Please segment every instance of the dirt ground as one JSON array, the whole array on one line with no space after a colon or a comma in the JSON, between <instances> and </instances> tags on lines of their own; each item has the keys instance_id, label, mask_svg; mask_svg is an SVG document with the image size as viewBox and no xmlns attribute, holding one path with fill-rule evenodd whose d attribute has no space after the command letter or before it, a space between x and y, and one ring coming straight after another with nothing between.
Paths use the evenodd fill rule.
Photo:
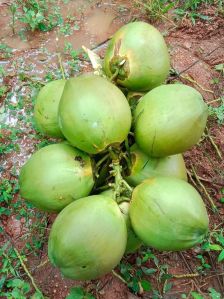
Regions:
<instances>
[{"instance_id":1,"label":"dirt ground","mask_svg":"<svg viewBox=\"0 0 224 299\"><path fill-rule=\"evenodd\" d=\"M13 49L12 56L6 57L0 52L0 66L4 67L6 75L0 82L6 85L11 93L11 104L15 105L19 101L19 97L23 97L23 105L14 115L11 111L5 111L1 117L0 121L20 128L16 142L19 146L18 151L13 151L7 154L0 154L0 179L17 180L20 168L41 141L36 136L30 120L32 116L32 100L35 95L32 91L26 80L20 80L19 74L27 75L35 80L43 81L46 75L57 73L59 66L57 53L61 53L62 61L65 71L73 76L81 72L85 72L91 69L90 62L86 59L80 58L78 70L71 69L68 63L69 57L63 50L65 41L70 42L75 49L79 49L83 45L95 49L96 53L103 56L108 40L115 31L124 24L134 19L151 22L142 11L132 6L131 1L91 1L72 1L67 4L61 4L64 18L69 13L77 18L79 29L67 36L59 35L56 29L49 32L28 32L26 36L27 40L23 42L17 33L13 36L9 25L10 19L8 9L9 1L0 1L0 33L1 43L6 44ZM215 65L224 63L224 19L215 15L212 7L205 13L213 18L212 22L198 21L194 27L189 20L185 19L177 23L170 21L159 21L154 24L164 35L170 51L173 73L169 78L168 82L179 81L194 87L202 93L205 101L215 107L219 104L215 100L220 97L223 89L223 82L219 72L215 70ZM189 180L201 193L206 204L210 219L210 228L214 229L215 225L223 225L224 209L220 202L221 195L221 189L224 185L223 167L224 163L217 153L217 147L223 157L224 153L224 128L214 119L210 116L207 127L207 134L213 138L203 137L195 147L183 155L189 172ZM54 299L64 299L72 286L80 285L100 299L118 299L153 298L147 292L133 295L127 285L116 276L109 274L97 281L85 282L76 282L63 278L57 269L53 268L47 261L47 237L55 215L46 215L40 214L45 224L43 236L45 242L37 254L29 253L26 263L39 287L48 298ZM173 283L171 290L164 294L162 298L169 299L181 298L181 294L196 290L206 298L210 298L207 293L208 288L212 287L224 295L224 265L218 262L215 253L208 253L205 258L212 266L205 274L192 277L184 277L184 274L196 273L196 267L201 264L197 256L201 249L197 248L180 253L162 253L154 251L161 264L168 265L168 273L180 277L169 280ZM31 237L38 232L33 225L39 214L35 209L31 218L22 217L18 220L15 215L2 216L1 223L5 232L0 237L0 243L2 247L8 238L19 251L24 245L25 235ZM194 170L219 209L219 215L213 212L207 195L203 187L199 185L195 177ZM154 286L162 292L163 284L158 283L159 271L149 278ZM0 142L7 144L9 133L6 128L1 130ZM134 266L138 253L125 257L124 261ZM0 110L5 105L6 97L1 97L0 102ZM29 116L28 122L20 119L25 113ZM213 78L220 78L219 82L214 85ZM14 205L18 199L17 192L13 199ZM18 23L17 32L21 27ZM78 10L81 5L83 11ZM118 274L120 269L115 269Z\"/></svg>"}]
</instances>

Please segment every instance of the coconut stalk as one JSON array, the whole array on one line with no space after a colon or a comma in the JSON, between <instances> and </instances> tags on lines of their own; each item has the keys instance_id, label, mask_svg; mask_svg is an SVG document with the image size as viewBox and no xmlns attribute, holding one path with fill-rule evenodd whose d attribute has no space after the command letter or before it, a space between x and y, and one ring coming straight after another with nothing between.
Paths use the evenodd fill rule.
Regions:
<instances>
[{"instance_id":1,"label":"coconut stalk","mask_svg":"<svg viewBox=\"0 0 224 299\"><path fill-rule=\"evenodd\" d=\"M133 189L134 188L130 187L128 183L123 179L122 174L122 167L120 164L120 153L118 153L114 150L111 148L109 148L110 155L112 160L112 162L109 166L113 169L109 172L114 176L114 183L111 184L111 185L114 189L114 198L118 203L122 193L126 191L130 196L125 198L125 201L130 201L131 196Z\"/></svg>"}]
</instances>

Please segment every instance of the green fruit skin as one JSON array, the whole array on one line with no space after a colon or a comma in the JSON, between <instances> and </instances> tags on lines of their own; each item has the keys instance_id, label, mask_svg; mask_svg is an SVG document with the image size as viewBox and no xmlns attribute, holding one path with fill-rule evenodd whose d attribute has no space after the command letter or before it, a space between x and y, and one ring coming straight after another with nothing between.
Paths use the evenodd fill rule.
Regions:
<instances>
[{"instance_id":1,"label":"green fruit skin","mask_svg":"<svg viewBox=\"0 0 224 299\"><path fill-rule=\"evenodd\" d=\"M22 168L19 176L20 192L22 197L31 202L37 207L43 210L51 212L55 212L59 211L76 199L86 196L89 194L94 184L91 162L88 155L66 144L61 143L57 144L49 145L35 152Z\"/></svg>"},{"instance_id":2,"label":"green fruit skin","mask_svg":"<svg viewBox=\"0 0 224 299\"><path fill-rule=\"evenodd\" d=\"M140 248L143 243L137 236L133 230L130 219L129 214L129 208L130 204L129 203L124 201L119 204L119 207L125 220L128 234L127 243L125 251L125 254L133 253Z\"/></svg>"},{"instance_id":3,"label":"green fruit skin","mask_svg":"<svg viewBox=\"0 0 224 299\"><path fill-rule=\"evenodd\" d=\"M95 154L102 151L111 144L119 144L127 137L131 124L131 113L130 108L126 99L122 92L114 85L104 78L98 76L90 75L69 79L66 83L59 107L59 124L64 135L71 144L84 151L91 154Z\"/></svg>"},{"instance_id":4,"label":"green fruit skin","mask_svg":"<svg viewBox=\"0 0 224 299\"><path fill-rule=\"evenodd\" d=\"M53 224L49 237L48 248L48 253L50 261L59 268L65 277L77 280L83 280L96 279L109 272L120 262L125 250L127 238L127 231L125 221L115 201L106 196L100 195L95 195L83 198L72 203L63 210L58 216Z\"/></svg>"},{"instance_id":5,"label":"green fruit skin","mask_svg":"<svg viewBox=\"0 0 224 299\"><path fill-rule=\"evenodd\" d=\"M167 47L163 37L159 31L154 27L144 22L134 22L123 26L116 32L110 42L105 54L104 65L104 69L107 76L111 77L117 64L118 64L125 59L126 61L122 68L120 66L120 71L118 76L117 83L134 91L142 91L149 90L163 83L168 75L170 67L170 61Z\"/></svg>"},{"instance_id":6,"label":"green fruit skin","mask_svg":"<svg viewBox=\"0 0 224 299\"><path fill-rule=\"evenodd\" d=\"M129 176L124 179L131 185L135 186L139 185L145 180L158 175L167 176L173 176L187 181L187 173L183 157L181 154L160 158L153 158L148 156L141 151L135 143L130 149L132 163L131 172Z\"/></svg>"},{"instance_id":7,"label":"green fruit skin","mask_svg":"<svg viewBox=\"0 0 224 299\"><path fill-rule=\"evenodd\" d=\"M42 133L48 135L46 136L63 138L64 137L59 127L58 120L58 108L61 97L66 81L67 80L62 79L60 80L56 80L46 84L40 91L37 97L34 108L34 119L37 129Z\"/></svg>"},{"instance_id":8,"label":"green fruit skin","mask_svg":"<svg viewBox=\"0 0 224 299\"><path fill-rule=\"evenodd\" d=\"M200 93L193 88L182 84L171 84L157 87L141 98L136 108L134 115L135 121L134 127L135 140L140 149L148 155L152 157L161 157L173 155L184 152L197 143L202 135L205 128L208 114L208 109Z\"/></svg>"},{"instance_id":9,"label":"green fruit skin","mask_svg":"<svg viewBox=\"0 0 224 299\"><path fill-rule=\"evenodd\" d=\"M197 243L201 242L208 230L208 217L205 206L201 197L199 194L191 185L184 181L176 178L166 177L156 177L145 181L134 189L130 206L129 213L133 229L139 238L147 245L160 250L166 250L175 251L184 250L192 247Z\"/></svg>"},{"instance_id":10,"label":"green fruit skin","mask_svg":"<svg viewBox=\"0 0 224 299\"><path fill-rule=\"evenodd\" d=\"M127 242L125 252L125 254L133 253L142 246L142 242L136 235L131 226L131 224L129 216L129 203L125 201L124 201L120 203L119 202L119 207L125 220L126 225L127 229ZM109 197L112 199L114 199L114 192L111 188L100 193L101 195Z\"/></svg>"}]
</instances>

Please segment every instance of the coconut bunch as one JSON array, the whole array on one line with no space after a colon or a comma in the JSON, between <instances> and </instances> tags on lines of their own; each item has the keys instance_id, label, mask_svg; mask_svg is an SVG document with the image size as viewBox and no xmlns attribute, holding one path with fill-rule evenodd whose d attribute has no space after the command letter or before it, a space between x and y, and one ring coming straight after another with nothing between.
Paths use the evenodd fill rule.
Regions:
<instances>
[{"instance_id":1,"label":"coconut bunch","mask_svg":"<svg viewBox=\"0 0 224 299\"><path fill-rule=\"evenodd\" d=\"M182 84L164 84L169 72L170 64L167 46L160 32L152 26L143 22L134 22L121 27L112 38L106 51L103 66L104 75L86 74L66 80L57 80L44 85L37 98L34 109L34 116L37 129L47 136L66 139L40 149L34 153L21 169L19 180L21 196L46 212L59 213L51 229L48 244L48 252L50 260L66 277L79 280L96 279L109 272L119 263L124 254L132 253L143 244L159 250L172 251L185 250L194 246L202 241L208 230L208 216L201 196L187 181L187 174L182 153L198 143L206 126L207 114L207 107L200 93L193 88Z\"/></svg>"}]
</instances>

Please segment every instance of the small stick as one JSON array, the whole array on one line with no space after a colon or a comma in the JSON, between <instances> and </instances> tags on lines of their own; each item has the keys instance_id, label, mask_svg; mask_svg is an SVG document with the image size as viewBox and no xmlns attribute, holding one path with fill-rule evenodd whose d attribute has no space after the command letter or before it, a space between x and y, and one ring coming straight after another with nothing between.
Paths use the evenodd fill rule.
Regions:
<instances>
[{"instance_id":1,"label":"small stick","mask_svg":"<svg viewBox=\"0 0 224 299\"><path fill-rule=\"evenodd\" d=\"M187 274L175 274L171 276L174 278L181 279L188 278L192 278L200 276L199 273L189 273Z\"/></svg>"},{"instance_id":2,"label":"small stick","mask_svg":"<svg viewBox=\"0 0 224 299\"><path fill-rule=\"evenodd\" d=\"M209 251L208 253L209 258L211 262L211 264L213 269L217 269L216 268L213 258L210 253ZM216 280L218 281L219 289L222 290L223 288L220 278L218 275L215 275Z\"/></svg>"},{"instance_id":3,"label":"small stick","mask_svg":"<svg viewBox=\"0 0 224 299\"><path fill-rule=\"evenodd\" d=\"M195 61L189 66L185 69L179 72L174 76L176 77L171 78L170 81L172 81L176 79L178 76L179 78L181 74L184 73L190 69L195 65L201 61L201 59L199 59ZM219 45L219 46L214 49L210 52L208 53L204 56L205 58L212 54L214 52L218 49L222 47L222 46Z\"/></svg>"},{"instance_id":4,"label":"small stick","mask_svg":"<svg viewBox=\"0 0 224 299\"><path fill-rule=\"evenodd\" d=\"M183 76L185 75L180 75L181 78L189 81L190 82L195 84L204 91L207 92L214 94L214 91L206 89L200 84L189 76L190 75Z\"/></svg>"},{"instance_id":5,"label":"small stick","mask_svg":"<svg viewBox=\"0 0 224 299\"><path fill-rule=\"evenodd\" d=\"M38 287L37 286L34 280L34 279L24 263L22 258L20 254L16 248L14 246L13 250L14 248L14 251L16 254L21 264L21 265L29 278L30 278L31 281L33 286L37 293L39 293L42 297L43 299L44 297L42 293Z\"/></svg>"},{"instance_id":6,"label":"small stick","mask_svg":"<svg viewBox=\"0 0 224 299\"><path fill-rule=\"evenodd\" d=\"M198 177L198 176L192 164L191 163L191 167L195 178L197 182L203 190L207 197L212 207L213 211L217 211L216 212L218 211L216 206L213 201L211 197L207 191L205 187L202 183Z\"/></svg>"},{"instance_id":7,"label":"small stick","mask_svg":"<svg viewBox=\"0 0 224 299\"><path fill-rule=\"evenodd\" d=\"M209 280L210 278L218 276L224 276L224 272L222 273L217 273L213 275L207 276L205 279Z\"/></svg>"},{"instance_id":8,"label":"small stick","mask_svg":"<svg viewBox=\"0 0 224 299\"><path fill-rule=\"evenodd\" d=\"M48 263L49 263L49 259L47 257L47 259L38 265L35 269L38 269L42 267Z\"/></svg>"},{"instance_id":9,"label":"small stick","mask_svg":"<svg viewBox=\"0 0 224 299\"><path fill-rule=\"evenodd\" d=\"M211 135L210 136L209 131L207 127L206 126L206 131L207 137L208 137L216 152L220 159L222 160L222 155L215 142Z\"/></svg>"},{"instance_id":10,"label":"small stick","mask_svg":"<svg viewBox=\"0 0 224 299\"><path fill-rule=\"evenodd\" d=\"M185 265L190 272L194 272L193 271L191 267L188 263L186 259L185 258L184 254L181 252L179 252L179 254L181 257ZM202 296L203 294L200 289L197 285L198 284L199 286L199 283L197 277L198 276L196 276L192 277L192 280L191 280L194 285L200 294L201 292Z\"/></svg>"},{"instance_id":11,"label":"small stick","mask_svg":"<svg viewBox=\"0 0 224 299\"><path fill-rule=\"evenodd\" d=\"M217 185L221 185L222 187L223 183L221 182L214 181L210 179L204 178L198 175L198 178L202 181ZM192 183L197 187L197 186L192 178L192 176L191 172L187 170L187 173Z\"/></svg>"},{"instance_id":12,"label":"small stick","mask_svg":"<svg viewBox=\"0 0 224 299\"><path fill-rule=\"evenodd\" d=\"M220 99L222 98L219 98L212 100L206 103L209 105L212 103L214 103L222 100Z\"/></svg>"},{"instance_id":13,"label":"small stick","mask_svg":"<svg viewBox=\"0 0 224 299\"><path fill-rule=\"evenodd\" d=\"M187 173L189 177L191 182L197 187L197 185L193 179L192 176L191 172L188 170L187 169Z\"/></svg>"},{"instance_id":14,"label":"small stick","mask_svg":"<svg viewBox=\"0 0 224 299\"><path fill-rule=\"evenodd\" d=\"M112 271L113 275L123 282L123 283L127 284L127 282L117 273L113 270Z\"/></svg>"},{"instance_id":15,"label":"small stick","mask_svg":"<svg viewBox=\"0 0 224 299\"><path fill-rule=\"evenodd\" d=\"M181 257L181 258L183 261L185 265L189 271L189 272L193 272L192 269L185 258L182 252L179 252L179 254ZM194 280L198 283L197 279L195 278L197 277L193 277Z\"/></svg>"}]
</instances>

